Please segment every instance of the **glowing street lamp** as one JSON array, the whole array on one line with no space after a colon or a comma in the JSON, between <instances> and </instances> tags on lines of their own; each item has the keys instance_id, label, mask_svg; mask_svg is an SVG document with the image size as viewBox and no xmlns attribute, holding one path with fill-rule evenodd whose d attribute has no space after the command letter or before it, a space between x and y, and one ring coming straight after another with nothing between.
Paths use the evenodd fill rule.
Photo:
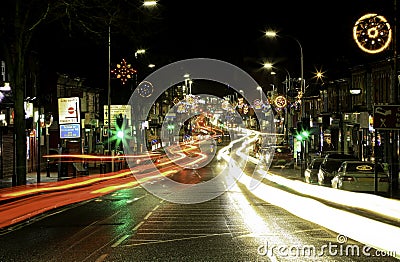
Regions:
<instances>
[{"instance_id":1,"label":"glowing street lamp","mask_svg":"<svg viewBox=\"0 0 400 262\"><path fill-rule=\"evenodd\" d=\"M268 69L272 69L273 68L273 64L268 62L267 62L263 64L263 68Z\"/></svg>"},{"instance_id":2,"label":"glowing street lamp","mask_svg":"<svg viewBox=\"0 0 400 262\"><path fill-rule=\"evenodd\" d=\"M146 50L144 49L138 49L135 53L135 55L134 53L136 60L137 58L137 57L139 54L142 55L146 53Z\"/></svg>"},{"instance_id":3,"label":"glowing street lamp","mask_svg":"<svg viewBox=\"0 0 400 262\"><path fill-rule=\"evenodd\" d=\"M315 78L318 83L318 80L321 80L322 83L324 83L323 78L325 78L324 72L320 70L316 70L316 72L314 74L313 78Z\"/></svg>"},{"instance_id":4,"label":"glowing street lamp","mask_svg":"<svg viewBox=\"0 0 400 262\"><path fill-rule=\"evenodd\" d=\"M150 0L146 0L143 2L143 6L150 7L155 6L157 5L157 1Z\"/></svg>"}]
</instances>

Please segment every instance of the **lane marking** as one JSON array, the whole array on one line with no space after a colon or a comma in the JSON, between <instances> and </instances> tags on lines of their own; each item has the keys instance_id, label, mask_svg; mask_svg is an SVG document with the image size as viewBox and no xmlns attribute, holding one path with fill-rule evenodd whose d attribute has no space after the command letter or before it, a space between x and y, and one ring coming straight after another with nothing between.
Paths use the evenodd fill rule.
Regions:
<instances>
[{"instance_id":1,"label":"lane marking","mask_svg":"<svg viewBox=\"0 0 400 262\"><path fill-rule=\"evenodd\" d=\"M152 211L150 212L145 216L143 220L147 220L152 214L153 212Z\"/></svg>"},{"instance_id":2,"label":"lane marking","mask_svg":"<svg viewBox=\"0 0 400 262\"><path fill-rule=\"evenodd\" d=\"M112 245L110 246L114 248L121 244L124 240L128 238L130 235L125 235L122 237Z\"/></svg>"},{"instance_id":3,"label":"lane marking","mask_svg":"<svg viewBox=\"0 0 400 262\"><path fill-rule=\"evenodd\" d=\"M134 199L130 199L125 202L128 204L129 204L137 201L147 196L145 195L144 195L140 197L135 197Z\"/></svg>"},{"instance_id":4,"label":"lane marking","mask_svg":"<svg viewBox=\"0 0 400 262\"><path fill-rule=\"evenodd\" d=\"M217 234L212 234L198 235L190 237L186 237L173 239L163 240L157 240L149 242L133 244L124 245L124 247L137 246L149 244L153 244L164 243L180 241L187 240L204 238L221 236L228 235L230 235L230 233L215 233Z\"/></svg>"},{"instance_id":5,"label":"lane marking","mask_svg":"<svg viewBox=\"0 0 400 262\"><path fill-rule=\"evenodd\" d=\"M140 228L144 223L144 221L142 221L136 225L132 230L133 231L137 231L139 227Z\"/></svg>"},{"instance_id":6,"label":"lane marking","mask_svg":"<svg viewBox=\"0 0 400 262\"><path fill-rule=\"evenodd\" d=\"M159 205L155 206L152 210L153 211L157 210L160 206L161 205Z\"/></svg>"}]
</instances>

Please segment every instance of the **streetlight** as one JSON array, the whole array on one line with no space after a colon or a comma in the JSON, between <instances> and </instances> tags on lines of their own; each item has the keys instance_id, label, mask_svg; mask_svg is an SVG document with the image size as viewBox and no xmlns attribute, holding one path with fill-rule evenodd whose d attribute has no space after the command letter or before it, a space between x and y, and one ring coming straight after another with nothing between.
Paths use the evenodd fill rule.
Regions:
<instances>
[{"instance_id":1,"label":"streetlight","mask_svg":"<svg viewBox=\"0 0 400 262\"><path fill-rule=\"evenodd\" d=\"M107 118L108 117L107 121L108 121L107 125L108 129L107 133L108 135L108 150L110 153L111 147L111 115L110 117L111 111L110 109L111 105L111 25L113 16L112 18L111 16L108 25L108 103L107 101L108 107L108 114ZM148 7L152 7L157 5L157 1L153 0L144 0L143 5L143 6ZM135 55L137 55L136 52Z\"/></svg>"},{"instance_id":2,"label":"streetlight","mask_svg":"<svg viewBox=\"0 0 400 262\"><path fill-rule=\"evenodd\" d=\"M281 68L287 73L286 80L286 88L285 93L287 93L287 90L290 90L290 81L291 77L289 71L284 67ZM272 69L274 68L272 63L267 62L263 64L263 68L268 69ZM271 71L271 75L274 75L277 74L273 71Z\"/></svg>"},{"instance_id":3,"label":"streetlight","mask_svg":"<svg viewBox=\"0 0 400 262\"><path fill-rule=\"evenodd\" d=\"M316 79L316 82L317 84L320 79L323 85L324 83L324 78L327 76L323 75L326 73L324 71L320 70L315 69L317 70L314 73L314 74L313 78Z\"/></svg>"},{"instance_id":4,"label":"streetlight","mask_svg":"<svg viewBox=\"0 0 400 262\"><path fill-rule=\"evenodd\" d=\"M262 105L263 102L262 97L262 93L263 91L261 86L257 86L257 88L256 88L260 93L260 101Z\"/></svg>"},{"instance_id":5,"label":"streetlight","mask_svg":"<svg viewBox=\"0 0 400 262\"><path fill-rule=\"evenodd\" d=\"M192 83L193 83L191 79L190 78L190 74L186 73L185 75L184 73L185 85L185 86L188 90L189 95L193 94L192 93Z\"/></svg>"},{"instance_id":6,"label":"streetlight","mask_svg":"<svg viewBox=\"0 0 400 262\"><path fill-rule=\"evenodd\" d=\"M143 6L148 7L156 6L157 5L157 1L150 0L146 0L143 2Z\"/></svg>"},{"instance_id":7,"label":"streetlight","mask_svg":"<svg viewBox=\"0 0 400 262\"><path fill-rule=\"evenodd\" d=\"M138 49L135 53L135 55L134 53L136 60L138 55L138 54L142 54L141 55L146 53L146 50L144 49Z\"/></svg>"},{"instance_id":8,"label":"streetlight","mask_svg":"<svg viewBox=\"0 0 400 262\"><path fill-rule=\"evenodd\" d=\"M140 49L136 50L134 54L136 60L137 58L138 60L138 55L142 55L146 54L146 49ZM138 72L136 72L135 79L135 87L139 86L138 85ZM156 66L153 64L149 64L148 66L149 68L153 68Z\"/></svg>"},{"instance_id":9,"label":"streetlight","mask_svg":"<svg viewBox=\"0 0 400 262\"><path fill-rule=\"evenodd\" d=\"M107 137L108 137L107 142L107 146L108 154L111 150L111 123L110 125L111 119L111 115L110 117L111 112L110 108L111 104L111 18L108 27L108 100L107 105L108 103L107 114Z\"/></svg>"},{"instance_id":10,"label":"streetlight","mask_svg":"<svg viewBox=\"0 0 400 262\"><path fill-rule=\"evenodd\" d=\"M284 137L286 142L288 142L288 125L289 123L288 118L288 114L287 105L286 102L284 107L285 109L284 114L285 112L284 121ZM278 69L282 68L285 71L287 75L286 74L285 87L284 93L285 95L285 99L287 99L287 94L289 89L290 91L290 87L291 77L289 72L285 67L281 67ZM263 68L268 69L270 70L274 68L272 63L264 63L263 66ZM271 74L277 74L273 71L271 71Z\"/></svg>"},{"instance_id":11,"label":"streetlight","mask_svg":"<svg viewBox=\"0 0 400 262\"><path fill-rule=\"evenodd\" d=\"M303 49L301 44L299 40L296 38L290 35L283 35L285 36L294 40L295 40L299 47L300 51L300 89L302 93L301 98L301 115L302 121L306 121L306 117L305 106L303 97L305 93L304 80L304 64ZM301 143L302 147L301 151L302 157L302 161L303 159L305 160L304 164L304 168L307 164L307 152L304 151L308 150L306 144L303 148L303 143ZM273 31L265 31L265 36L269 38L275 38L277 35L277 33ZM303 162L301 165L301 176L303 176Z\"/></svg>"},{"instance_id":12,"label":"streetlight","mask_svg":"<svg viewBox=\"0 0 400 262\"><path fill-rule=\"evenodd\" d=\"M289 35L284 35L287 37L292 39L296 41L296 42L299 46L300 50L300 73L301 82L300 83L300 89L301 91L303 95L305 91L304 88L304 65L303 50L302 46L300 42L297 38L294 37ZM266 31L265 34L266 37L270 38L274 38L278 36L276 32L272 31ZM305 116L305 110L302 110L302 116ZM302 102L302 108L303 106L304 102L303 104Z\"/></svg>"}]
</instances>

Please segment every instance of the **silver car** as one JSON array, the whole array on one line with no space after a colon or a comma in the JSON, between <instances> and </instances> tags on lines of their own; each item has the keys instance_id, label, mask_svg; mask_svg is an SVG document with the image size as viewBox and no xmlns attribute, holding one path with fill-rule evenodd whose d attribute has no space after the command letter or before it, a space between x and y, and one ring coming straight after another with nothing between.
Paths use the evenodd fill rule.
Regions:
<instances>
[{"instance_id":1,"label":"silver car","mask_svg":"<svg viewBox=\"0 0 400 262\"><path fill-rule=\"evenodd\" d=\"M331 182L333 188L341 189L350 191L367 192L374 192L375 186L375 165L373 162L355 161L345 161L339 168ZM378 174L378 192L383 192L387 193L389 189L389 176L388 172L384 170L383 166L381 164L377 164L376 166Z\"/></svg>"}]
</instances>

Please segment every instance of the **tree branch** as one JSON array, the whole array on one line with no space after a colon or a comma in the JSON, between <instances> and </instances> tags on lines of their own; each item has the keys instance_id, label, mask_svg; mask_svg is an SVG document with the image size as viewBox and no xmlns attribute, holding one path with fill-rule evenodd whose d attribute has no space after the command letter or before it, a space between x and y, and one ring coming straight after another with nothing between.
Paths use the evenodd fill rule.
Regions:
<instances>
[{"instance_id":1,"label":"tree branch","mask_svg":"<svg viewBox=\"0 0 400 262\"><path fill-rule=\"evenodd\" d=\"M50 8L50 2L49 4L48 2L47 7L45 11L41 17L28 29L28 31L32 31L33 30L41 23L45 20L49 12Z\"/></svg>"}]
</instances>

